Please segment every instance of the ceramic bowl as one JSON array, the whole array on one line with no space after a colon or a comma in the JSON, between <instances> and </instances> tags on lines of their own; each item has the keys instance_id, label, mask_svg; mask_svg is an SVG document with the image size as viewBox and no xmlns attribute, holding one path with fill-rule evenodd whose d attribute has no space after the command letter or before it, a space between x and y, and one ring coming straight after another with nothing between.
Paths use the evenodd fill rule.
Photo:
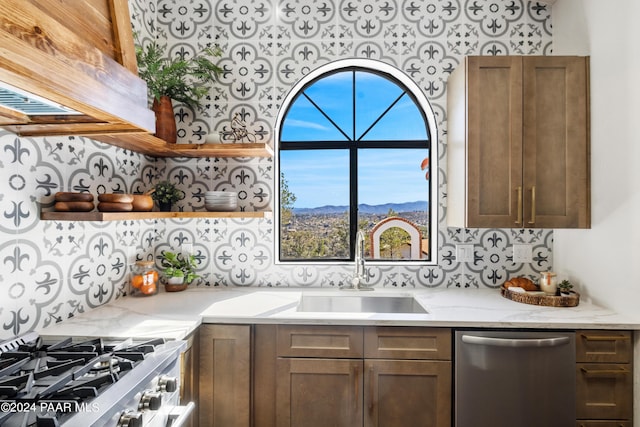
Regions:
<instances>
[{"instance_id":1,"label":"ceramic bowl","mask_svg":"<svg viewBox=\"0 0 640 427\"><path fill-rule=\"evenodd\" d=\"M150 195L140 194L133 195L133 211L143 212L147 212L152 210L154 205L154 201Z\"/></svg>"}]
</instances>

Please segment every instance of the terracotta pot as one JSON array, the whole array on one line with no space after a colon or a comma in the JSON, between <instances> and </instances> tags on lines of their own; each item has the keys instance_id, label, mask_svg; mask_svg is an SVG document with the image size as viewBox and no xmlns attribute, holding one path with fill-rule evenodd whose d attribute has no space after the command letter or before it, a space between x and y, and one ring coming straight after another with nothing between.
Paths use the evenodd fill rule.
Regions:
<instances>
[{"instance_id":1,"label":"terracotta pot","mask_svg":"<svg viewBox=\"0 0 640 427\"><path fill-rule=\"evenodd\" d=\"M156 116L156 131L155 136L166 141L168 143L176 143L177 139L177 128L171 99L167 96L161 96L160 100L154 99L152 108Z\"/></svg>"}]
</instances>

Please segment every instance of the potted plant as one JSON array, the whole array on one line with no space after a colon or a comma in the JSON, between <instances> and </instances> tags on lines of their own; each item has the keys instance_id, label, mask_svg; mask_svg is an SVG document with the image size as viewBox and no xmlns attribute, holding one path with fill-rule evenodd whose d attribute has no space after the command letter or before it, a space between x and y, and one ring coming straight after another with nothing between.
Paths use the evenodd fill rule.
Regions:
<instances>
[{"instance_id":1,"label":"potted plant","mask_svg":"<svg viewBox=\"0 0 640 427\"><path fill-rule=\"evenodd\" d=\"M169 251L163 251L160 257L163 275L166 279L165 290L171 292L184 290L196 278L200 277L196 272L197 265L195 255L190 255L186 256L182 254Z\"/></svg>"},{"instance_id":2,"label":"potted plant","mask_svg":"<svg viewBox=\"0 0 640 427\"><path fill-rule=\"evenodd\" d=\"M567 280L562 280L557 286L561 294L568 295L569 295L573 287L573 285Z\"/></svg>"},{"instance_id":3,"label":"potted plant","mask_svg":"<svg viewBox=\"0 0 640 427\"><path fill-rule=\"evenodd\" d=\"M177 139L175 117L173 111L172 100L186 104L192 108L196 107L200 99L208 93L210 84L212 84L223 70L211 61L215 58L221 56L222 52L219 46L208 46L189 59L186 54L172 58L168 58L164 47L153 41L144 46L136 45L136 55L139 77L146 82L149 93L153 98L153 104L152 108L156 114L156 136L170 143L175 143Z\"/></svg>"},{"instance_id":4,"label":"potted plant","mask_svg":"<svg viewBox=\"0 0 640 427\"><path fill-rule=\"evenodd\" d=\"M172 204L184 198L184 193L180 190L172 183L169 181L165 180L157 183L154 188L153 192L151 195L153 199L157 202L160 211L166 212L171 211Z\"/></svg>"}]
</instances>

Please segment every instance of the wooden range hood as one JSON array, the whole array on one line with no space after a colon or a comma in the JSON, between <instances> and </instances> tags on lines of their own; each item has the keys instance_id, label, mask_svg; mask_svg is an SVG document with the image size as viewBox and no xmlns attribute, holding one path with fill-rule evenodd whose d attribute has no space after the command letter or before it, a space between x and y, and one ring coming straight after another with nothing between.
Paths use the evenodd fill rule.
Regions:
<instances>
[{"instance_id":1,"label":"wooden range hood","mask_svg":"<svg viewBox=\"0 0 640 427\"><path fill-rule=\"evenodd\" d=\"M97 136L104 135L112 138L114 134L155 133L155 116L148 107L146 83L138 77L133 38L127 0L86 0L80 1L58 0L3 0L0 4L0 82L74 110L76 114L57 113L44 115L24 113L0 105L0 126L22 136L80 135Z\"/></svg>"}]
</instances>

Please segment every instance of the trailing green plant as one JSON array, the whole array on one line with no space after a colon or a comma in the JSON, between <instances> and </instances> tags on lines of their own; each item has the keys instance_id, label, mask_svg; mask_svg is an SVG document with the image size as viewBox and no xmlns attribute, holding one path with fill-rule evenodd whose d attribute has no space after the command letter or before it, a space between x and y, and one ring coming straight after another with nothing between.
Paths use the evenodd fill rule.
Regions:
<instances>
[{"instance_id":1,"label":"trailing green plant","mask_svg":"<svg viewBox=\"0 0 640 427\"><path fill-rule=\"evenodd\" d=\"M214 82L223 70L211 60L222 55L222 50L218 45L207 46L191 58L187 59L185 54L172 58L168 58L164 47L159 45L155 40L143 47L136 44L136 57L138 65L138 74L147 84L149 94L159 101L161 96L165 95L176 101L186 104L193 108L197 106L200 99L208 93L210 84Z\"/></svg>"},{"instance_id":2,"label":"trailing green plant","mask_svg":"<svg viewBox=\"0 0 640 427\"><path fill-rule=\"evenodd\" d=\"M184 193L180 190L172 183L166 180L159 182L155 185L153 193L151 195L153 199L159 203L174 203L184 198Z\"/></svg>"},{"instance_id":3,"label":"trailing green plant","mask_svg":"<svg viewBox=\"0 0 640 427\"><path fill-rule=\"evenodd\" d=\"M161 264L163 268L162 271L166 278L179 277L184 277L184 283L188 284L200 276L196 272L197 265L195 255L190 255L185 257L184 254L167 251L163 251L161 257Z\"/></svg>"}]
</instances>

